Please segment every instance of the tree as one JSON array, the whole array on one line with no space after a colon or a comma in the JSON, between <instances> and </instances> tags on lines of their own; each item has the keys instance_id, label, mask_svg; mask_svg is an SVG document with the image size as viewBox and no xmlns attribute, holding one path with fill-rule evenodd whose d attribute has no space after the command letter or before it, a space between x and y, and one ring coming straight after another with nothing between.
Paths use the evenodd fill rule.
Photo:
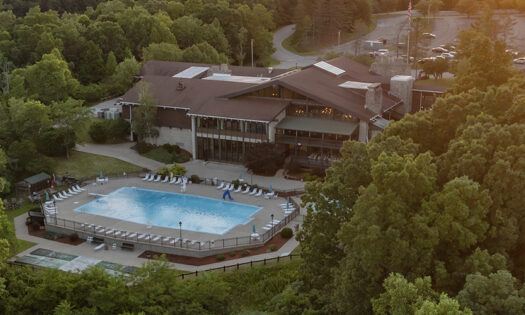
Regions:
<instances>
[{"instance_id":1,"label":"tree","mask_svg":"<svg viewBox=\"0 0 525 315\"><path fill-rule=\"evenodd\" d=\"M219 54L211 45L206 42L201 42L200 44L196 44L188 48L183 51L182 56L183 61L188 62L192 62L214 64L220 64L228 62L228 58L223 54Z\"/></svg>"},{"instance_id":2,"label":"tree","mask_svg":"<svg viewBox=\"0 0 525 315\"><path fill-rule=\"evenodd\" d=\"M426 315L430 314L437 315L473 315L473 313L470 309L466 308L462 310L458 301L449 297L445 294L441 294L438 302L425 301L421 307L415 313L415 315Z\"/></svg>"},{"instance_id":3,"label":"tree","mask_svg":"<svg viewBox=\"0 0 525 315\"><path fill-rule=\"evenodd\" d=\"M132 86L132 84L134 81L134 77L139 73L141 65L134 57L130 57L118 64L113 75L108 79L108 83L110 92L114 94L119 94L123 93Z\"/></svg>"},{"instance_id":4,"label":"tree","mask_svg":"<svg viewBox=\"0 0 525 315\"><path fill-rule=\"evenodd\" d=\"M455 5L455 10L460 13L466 14L468 18L479 11L479 6L477 1L473 0L458 0L456 7Z\"/></svg>"},{"instance_id":5,"label":"tree","mask_svg":"<svg viewBox=\"0 0 525 315\"><path fill-rule=\"evenodd\" d=\"M151 44L143 50L144 61L154 60L175 61L180 61L182 58L182 52L179 47L175 44L165 43L160 43L156 44Z\"/></svg>"},{"instance_id":6,"label":"tree","mask_svg":"<svg viewBox=\"0 0 525 315\"><path fill-rule=\"evenodd\" d=\"M421 13L428 18L432 15L438 12L443 5L443 1L441 0L419 0L415 6L415 9L419 11Z\"/></svg>"},{"instance_id":7,"label":"tree","mask_svg":"<svg viewBox=\"0 0 525 315\"><path fill-rule=\"evenodd\" d=\"M522 290L522 284L506 270L500 270L487 276L476 274L468 275L463 289L458 294L457 298L461 305L468 307L476 314L521 314L525 312L525 299L519 291Z\"/></svg>"},{"instance_id":8,"label":"tree","mask_svg":"<svg viewBox=\"0 0 525 315\"><path fill-rule=\"evenodd\" d=\"M104 61L102 55L102 51L95 43L91 41L86 41L84 49L82 56L78 62L76 72L79 80L83 83L91 83L100 81L104 76L106 71Z\"/></svg>"},{"instance_id":9,"label":"tree","mask_svg":"<svg viewBox=\"0 0 525 315\"><path fill-rule=\"evenodd\" d=\"M63 102L53 102L51 105L51 110L50 117L57 126L68 128L74 130L78 130L85 124L86 120L91 114L91 110L82 106L83 101L69 98ZM75 133L65 132L64 137L66 152L66 158L69 158L69 151L72 146L74 146L75 138L74 140Z\"/></svg>"},{"instance_id":10,"label":"tree","mask_svg":"<svg viewBox=\"0 0 525 315\"><path fill-rule=\"evenodd\" d=\"M145 83L141 83L138 85L139 93L139 106L133 108L132 122L131 125L133 132L137 134L138 140L140 142L142 142L149 138L157 137L159 132L155 126L157 118L157 111L156 102L148 93L148 88Z\"/></svg>"},{"instance_id":11,"label":"tree","mask_svg":"<svg viewBox=\"0 0 525 315\"><path fill-rule=\"evenodd\" d=\"M55 49L49 54L45 54L40 61L23 69L18 69L13 72L14 76L20 77L21 86L15 96L21 97L25 97L29 96L46 104L49 104L54 101L62 101L74 94L79 82L74 79L71 72L68 67L67 63L63 59L59 51Z\"/></svg>"},{"instance_id":12,"label":"tree","mask_svg":"<svg viewBox=\"0 0 525 315\"><path fill-rule=\"evenodd\" d=\"M255 145L255 147L245 152L244 161L245 166L255 174L265 175L269 176L274 175L277 170L281 168L284 162L284 157L282 152L277 145L269 143L263 143Z\"/></svg>"},{"instance_id":13,"label":"tree","mask_svg":"<svg viewBox=\"0 0 525 315\"><path fill-rule=\"evenodd\" d=\"M108 54L105 66L105 72L106 76L110 76L113 75L116 69L117 65L117 63L115 55L112 50L110 53Z\"/></svg>"}]
</instances>

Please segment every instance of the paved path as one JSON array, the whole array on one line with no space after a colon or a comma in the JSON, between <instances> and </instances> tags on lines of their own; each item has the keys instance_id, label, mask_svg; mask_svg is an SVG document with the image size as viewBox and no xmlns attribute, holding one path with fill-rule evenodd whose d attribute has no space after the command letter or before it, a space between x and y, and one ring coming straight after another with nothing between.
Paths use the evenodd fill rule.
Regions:
<instances>
[{"instance_id":1,"label":"paved path","mask_svg":"<svg viewBox=\"0 0 525 315\"><path fill-rule=\"evenodd\" d=\"M276 50L276 52L271 56L282 63L274 67L276 68L283 69L288 69L298 67L302 67L310 65L316 62L318 56L303 56L295 54L287 50L282 46L282 42L287 38L292 35L295 31L295 23L284 27L278 30L274 34L273 45Z\"/></svg>"},{"instance_id":2,"label":"paved path","mask_svg":"<svg viewBox=\"0 0 525 315\"><path fill-rule=\"evenodd\" d=\"M134 164L146 169L155 170L164 165L163 163L144 157L137 153L131 148L135 143L129 143L111 144L95 144L91 143L77 144L75 150L82 152L90 153L100 155L116 158L129 163Z\"/></svg>"},{"instance_id":3,"label":"paved path","mask_svg":"<svg viewBox=\"0 0 525 315\"><path fill-rule=\"evenodd\" d=\"M304 188L304 182L298 181L288 180L278 176L262 176L249 174L248 170L243 165L213 162L205 162L201 160L192 160L182 164L186 167L188 175L196 174L200 177L205 178L212 178L216 177L221 180L231 181L237 179L242 175L243 179L250 184L256 184L262 187L271 187L280 190L292 190ZM165 165L163 163L143 157L131 148L135 144L131 142L116 144L96 144L86 143L81 145L77 145L75 149L78 151L107 156L119 159L151 170L155 170Z\"/></svg>"}]
</instances>

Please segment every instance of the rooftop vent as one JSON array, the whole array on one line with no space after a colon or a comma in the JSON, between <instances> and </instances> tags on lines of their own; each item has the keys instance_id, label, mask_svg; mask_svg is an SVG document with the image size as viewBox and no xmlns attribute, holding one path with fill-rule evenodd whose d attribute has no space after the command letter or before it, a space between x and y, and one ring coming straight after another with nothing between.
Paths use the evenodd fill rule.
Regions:
<instances>
[{"instance_id":1,"label":"rooftop vent","mask_svg":"<svg viewBox=\"0 0 525 315\"><path fill-rule=\"evenodd\" d=\"M185 89L185 86L182 80L179 80L176 90L179 91L181 91Z\"/></svg>"}]
</instances>

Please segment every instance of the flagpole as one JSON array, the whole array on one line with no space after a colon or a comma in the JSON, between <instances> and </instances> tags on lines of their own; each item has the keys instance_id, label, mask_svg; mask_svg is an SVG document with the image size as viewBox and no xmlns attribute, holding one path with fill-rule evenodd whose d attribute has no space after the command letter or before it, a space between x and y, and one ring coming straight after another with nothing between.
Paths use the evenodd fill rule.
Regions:
<instances>
[{"instance_id":1,"label":"flagpole","mask_svg":"<svg viewBox=\"0 0 525 315\"><path fill-rule=\"evenodd\" d=\"M407 64L411 63L410 62L410 39L411 21L411 16L412 6L411 1L409 2L408 13L407 11L408 15L409 24L408 33L407 52Z\"/></svg>"}]
</instances>

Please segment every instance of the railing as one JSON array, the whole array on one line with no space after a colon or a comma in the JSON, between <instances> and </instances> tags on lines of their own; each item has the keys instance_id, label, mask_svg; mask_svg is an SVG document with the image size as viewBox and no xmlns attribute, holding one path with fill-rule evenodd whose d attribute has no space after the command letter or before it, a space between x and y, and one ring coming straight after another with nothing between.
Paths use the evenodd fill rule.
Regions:
<instances>
[{"instance_id":1,"label":"railing","mask_svg":"<svg viewBox=\"0 0 525 315\"><path fill-rule=\"evenodd\" d=\"M205 128L199 127L195 129L199 136L203 137L207 137L207 135L228 136L232 137L248 139L267 140L267 136L266 132L258 133L243 132L236 130L221 129L221 130L213 128Z\"/></svg>"},{"instance_id":2,"label":"railing","mask_svg":"<svg viewBox=\"0 0 525 315\"><path fill-rule=\"evenodd\" d=\"M297 254L291 254L286 256L279 256L271 258L267 258L259 260L251 261L243 263L239 263L231 265L225 265L221 267L212 268L205 270L197 271L189 273L185 273L176 275L182 279L187 279L197 277L201 274L208 272L217 271L227 272L228 271L234 271L244 269L250 269L255 267L264 266L273 263L277 263L289 261L292 261L295 256L297 260L301 256Z\"/></svg>"},{"instance_id":3,"label":"railing","mask_svg":"<svg viewBox=\"0 0 525 315\"><path fill-rule=\"evenodd\" d=\"M298 137L291 135L275 135L275 142L279 144L291 144L296 145L300 142L302 146L307 146L332 149L337 149L337 150L341 148L343 144L343 140L335 140L323 139L307 137Z\"/></svg>"},{"instance_id":4,"label":"railing","mask_svg":"<svg viewBox=\"0 0 525 315\"><path fill-rule=\"evenodd\" d=\"M81 232L94 237L101 237L112 240L147 245L154 245L166 248L177 248L192 251L208 251L227 248L262 245L272 238L274 235L300 214L300 208L293 199L287 200L294 206L295 210L278 223L273 226L272 228L256 238L249 236L231 238L215 240L197 241L188 240L181 238L169 237L164 235L140 233L132 231L114 230L108 233L107 227L98 226L93 224L82 223L77 221L60 218L55 215L46 215L46 224L76 232ZM159 237L156 241L152 241L158 236ZM102 227L104 230L100 231ZM133 237L128 236L133 235Z\"/></svg>"},{"instance_id":5,"label":"railing","mask_svg":"<svg viewBox=\"0 0 525 315\"><path fill-rule=\"evenodd\" d=\"M327 159L312 159L307 157L299 156L292 156L291 161L300 165L307 167L316 167L327 168L331 166L331 160Z\"/></svg>"},{"instance_id":6,"label":"railing","mask_svg":"<svg viewBox=\"0 0 525 315\"><path fill-rule=\"evenodd\" d=\"M284 190L286 189L279 189L273 188L271 189L277 193L279 197L286 197L295 196L301 194L305 192L305 188L290 189ZM205 185L216 186L221 183L224 182L225 185L230 183L231 185L232 181L226 180L222 180L218 178L199 178L201 182L199 183ZM252 186L256 186L263 189L263 192L269 192L269 188L262 187L257 185L251 185L245 182L239 182L240 185L245 186L243 185Z\"/></svg>"}]
</instances>

